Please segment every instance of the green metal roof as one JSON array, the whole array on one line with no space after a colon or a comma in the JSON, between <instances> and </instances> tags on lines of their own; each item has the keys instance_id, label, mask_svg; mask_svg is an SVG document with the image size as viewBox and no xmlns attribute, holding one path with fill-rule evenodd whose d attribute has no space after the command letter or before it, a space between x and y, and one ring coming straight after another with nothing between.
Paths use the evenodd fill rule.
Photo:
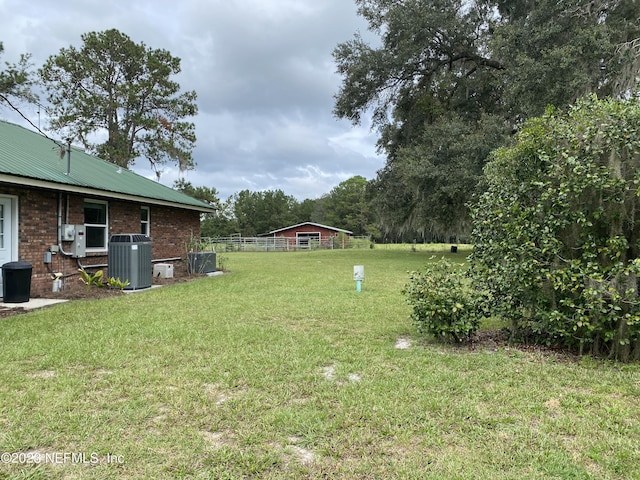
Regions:
<instances>
[{"instance_id":1,"label":"green metal roof","mask_svg":"<svg viewBox=\"0 0 640 480\"><path fill-rule=\"evenodd\" d=\"M42 135L15 124L0 121L0 181L66 191L71 191L110 197L123 198L142 202L162 204L208 212L215 211L212 207L201 201L123 168L88 154L76 148L71 148L70 169L66 151L61 157L60 148L61 142L56 143Z\"/></svg>"}]
</instances>

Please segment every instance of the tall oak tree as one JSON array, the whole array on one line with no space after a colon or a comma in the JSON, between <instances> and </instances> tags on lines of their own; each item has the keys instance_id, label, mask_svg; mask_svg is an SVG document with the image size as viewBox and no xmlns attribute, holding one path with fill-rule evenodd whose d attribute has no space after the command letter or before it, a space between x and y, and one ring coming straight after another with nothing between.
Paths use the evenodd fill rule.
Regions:
<instances>
[{"instance_id":1,"label":"tall oak tree","mask_svg":"<svg viewBox=\"0 0 640 480\"><path fill-rule=\"evenodd\" d=\"M351 40L338 45L334 51L337 70L343 80L335 99L334 115L357 124L368 114L379 133L378 148L387 155L387 162L374 183L375 204L384 233L389 234L411 231L444 235L465 235L470 225L468 208L489 152L504 143L525 119L542 113L548 104L563 108L588 93L610 96L631 94L637 86L640 51L640 3L636 0L575 0L559 2L552 0L356 0L360 15L368 21L370 30L380 38L375 47L358 34Z\"/></svg>"}]
</instances>

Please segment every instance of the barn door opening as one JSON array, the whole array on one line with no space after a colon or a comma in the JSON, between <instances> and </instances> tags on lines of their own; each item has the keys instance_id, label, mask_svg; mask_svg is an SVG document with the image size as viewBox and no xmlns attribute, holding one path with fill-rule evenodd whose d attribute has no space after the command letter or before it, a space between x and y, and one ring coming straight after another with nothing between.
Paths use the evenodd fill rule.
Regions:
<instances>
[{"instance_id":1,"label":"barn door opening","mask_svg":"<svg viewBox=\"0 0 640 480\"><path fill-rule=\"evenodd\" d=\"M297 242L297 246L301 248L310 248L315 245L319 245L320 241L320 232L300 232L296 234Z\"/></svg>"}]
</instances>

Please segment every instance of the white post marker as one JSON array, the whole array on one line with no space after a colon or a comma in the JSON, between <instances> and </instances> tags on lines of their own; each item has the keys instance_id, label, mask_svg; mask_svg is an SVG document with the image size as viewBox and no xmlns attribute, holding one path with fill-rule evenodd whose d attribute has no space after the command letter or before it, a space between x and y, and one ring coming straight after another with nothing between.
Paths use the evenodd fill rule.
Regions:
<instances>
[{"instance_id":1,"label":"white post marker","mask_svg":"<svg viewBox=\"0 0 640 480\"><path fill-rule=\"evenodd\" d=\"M354 265L353 274L354 279L356 282L356 291L359 292L361 291L361 284L365 277L364 272L364 266L362 265Z\"/></svg>"}]
</instances>

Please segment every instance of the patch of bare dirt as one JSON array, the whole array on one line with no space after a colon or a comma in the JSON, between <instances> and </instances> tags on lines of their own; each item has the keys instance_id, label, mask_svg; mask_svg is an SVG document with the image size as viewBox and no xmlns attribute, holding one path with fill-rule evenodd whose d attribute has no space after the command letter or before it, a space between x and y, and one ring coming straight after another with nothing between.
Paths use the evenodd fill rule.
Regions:
<instances>
[{"instance_id":1,"label":"patch of bare dirt","mask_svg":"<svg viewBox=\"0 0 640 480\"><path fill-rule=\"evenodd\" d=\"M471 351L498 351L499 349L516 351L539 354L543 357L552 357L559 361L572 362L579 361L580 357L578 354L567 350L546 345L514 343L509 340L507 333L502 330L478 331L469 343L464 345Z\"/></svg>"},{"instance_id":2,"label":"patch of bare dirt","mask_svg":"<svg viewBox=\"0 0 640 480\"><path fill-rule=\"evenodd\" d=\"M58 292L49 292L40 298L76 300L81 299L93 299L108 298L125 294L125 292L121 290L108 287L109 286L98 287L94 285L89 288L79 279L67 281L62 290ZM168 285L191 281L197 278L202 278L199 276L187 276L176 278L153 278L152 285Z\"/></svg>"},{"instance_id":3,"label":"patch of bare dirt","mask_svg":"<svg viewBox=\"0 0 640 480\"><path fill-rule=\"evenodd\" d=\"M20 307L12 308L0 307L0 319L23 313L25 312L25 309Z\"/></svg>"}]
</instances>

